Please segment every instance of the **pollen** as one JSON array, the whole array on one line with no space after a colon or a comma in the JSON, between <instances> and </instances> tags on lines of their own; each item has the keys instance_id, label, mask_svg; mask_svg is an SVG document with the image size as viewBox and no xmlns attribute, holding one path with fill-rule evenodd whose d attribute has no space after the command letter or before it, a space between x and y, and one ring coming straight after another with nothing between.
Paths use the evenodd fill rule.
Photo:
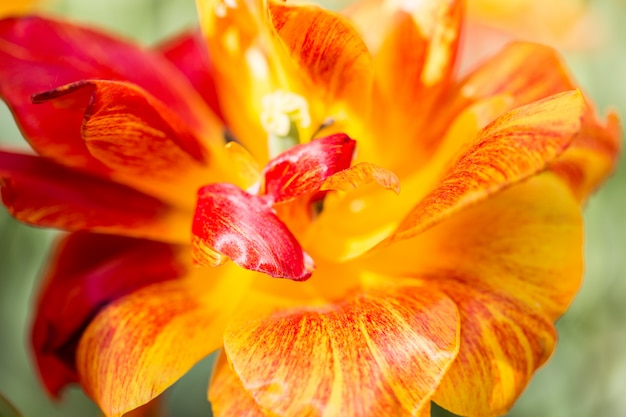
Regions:
<instances>
[{"instance_id":1,"label":"pollen","mask_svg":"<svg viewBox=\"0 0 626 417\"><path fill-rule=\"evenodd\" d=\"M278 90L263 97L262 101L261 122L263 127L270 135L280 137L287 137L292 135L293 125L297 128L305 128L309 127L311 122L308 103L302 96L282 90Z\"/></svg>"}]
</instances>

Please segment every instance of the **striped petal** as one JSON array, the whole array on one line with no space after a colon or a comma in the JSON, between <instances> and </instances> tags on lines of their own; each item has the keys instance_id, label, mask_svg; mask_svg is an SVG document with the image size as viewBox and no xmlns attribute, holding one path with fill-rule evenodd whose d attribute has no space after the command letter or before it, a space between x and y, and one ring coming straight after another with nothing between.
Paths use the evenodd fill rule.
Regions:
<instances>
[{"instance_id":1,"label":"striped petal","mask_svg":"<svg viewBox=\"0 0 626 417\"><path fill-rule=\"evenodd\" d=\"M220 162L203 147L196 133L163 103L142 89L130 83L111 81L82 81L33 96L34 103L50 102L58 107L84 114L84 118L73 125L66 125L67 132L79 132L91 156L111 170L109 177L148 193L183 206L194 207L196 190L202 185L219 176L219 171L209 169L209 162L215 167Z\"/></svg>"},{"instance_id":2,"label":"striped petal","mask_svg":"<svg viewBox=\"0 0 626 417\"><path fill-rule=\"evenodd\" d=\"M322 99L328 106L335 106L342 101L347 102L354 109L362 109L369 102L373 78L371 57L365 45L356 31L342 16L315 5L302 5L273 1L268 1L269 9L275 29L301 70L308 75L314 89L322 92ZM328 110L327 118L333 116L333 110Z\"/></svg>"},{"instance_id":3,"label":"striped petal","mask_svg":"<svg viewBox=\"0 0 626 417\"><path fill-rule=\"evenodd\" d=\"M338 304L300 310L289 310L277 312L265 318L238 322L228 327L224 339L224 348L239 383L264 413L281 416L322 414L326 416L423 415L438 384L456 354L457 348L458 317L455 305L440 293L425 287L403 287L372 291L356 295ZM231 406L226 399L221 407L228 410ZM235 379L230 375L230 384Z\"/></svg>"},{"instance_id":4,"label":"striped petal","mask_svg":"<svg viewBox=\"0 0 626 417\"><path fill-rule=\"evenodd\" d=\"M479 415L492 416L504 414L523 390L536 370L549 356L556 339L552 324L569 306L580 285L583 269L583 253L582 219L578 202L565 181L550 172L545 172L493 196L485 201L458 213L418 236L389 247L379 253L373 252L364 268L382 276L389 277L428 279L430 285L439 288L457 302L463 316L459 357L445 378L435 401L459 415Z\"/></svg>"},{"instance_id":5,"label":"striped petal","mask_svg":"<svg viewBox=\"0 0 626 417\"><path fill-rule=\"evenodd\" d=\"M190 237L191 214L172 207L159 200L128 187L83 173L71 170L46 159L29 155L16 154L0 151L0 170L2 201L12 215L19 220L36 226L51 227L72 231L88 230L96 232L109 233L167 241L188 242Z\"/></svg>"},{"instance_id":6,"label":"striped petal","mask_svg":"<svg viewBox=\"0 0 626 417\"><path fill-rule=\"evenodd\" d=\"M118 80L136 84L164 103L208 143L221 140L221 131L215 129L215 122L208 107L182 74L168 61L160 55L89 29L65 22L37 17L28 17L20 19L7 19L0 22L0 76L4 81L0 87L0 94L10 107L23 133L37 152L66 165L104 174L109 170L90 155L81 139L79 130L69 131L67 126L80 126L83 115L73 109L58 108L53 102L39 105L30 102L31 95L63 85L87 79Z\"/></svg>"},{"instance_id":7,"label":"striped petal","mask_svg":"<svg viewBox=\"0 0 626 417\"><path fill-rule=\"evenodd\" d=\"M194 364L213 351L221 346L224 328L234 313L239 301L248 288L252 280L260 278L232 264L210 270L194 268L191 264L190 259L186 258L186 275L176 280L148 286L110 304L100 312L85 330L78 344L77 357L77 367L83 387L108 417L117 417L152 400L188 371Z\"/></svg>"},{"instance_id":8,"label":"striped petal","mask_svg":"<svg viewBox=\"0 0 626 417\"><path fill-rule=\"evenodd\" d=\"M433 400L441 406L459 415L501 416L507 412L526 386L536 369L542 365L550 356L556 343L556 330L549 319L526 306L511 299L487 292L471 285L459 285L455 282L444 282L437 285L457 304L461 317L460 349L457 358L446 374Z\"/></svg>"},{"instance_id":9,"label":"striped petal","mask_svg":"<svg viewBox=\"0 0 626 417\"><path fill-rule=\"evenodd\" d=\"M75 360L77 343L84 329L102 308L119 298L149 284L176 279L184 273L184 267L176 257L181 248L158 242L122 237L79 232L69 235L59 242L45 275L43 285L40 289L32 332L32 343L40 374L46 388L51 395L58 397L65 385L79 381Z\"/></svg>"},{"instance_id":10,"label":"striped petal","mask_svg":"<svg viewBox=\"0 0 626 417\"><path fill-rule=\"evenodd\" d=\"M408 238L416 235L463 208L482 200L515 183L525 179L547 168L548 164L564 151L579 132L584 108L584 103L580 93L575 91L560 94L519 108L500 117L483 130L471 147L455 162L450 171L430 193L413 209L396 230L385 242L389 243Z\"/></svg>"},{"instance_id":11,"label":"striped petal","mask_svg":"<svg viewBox=\"0 0 626 417\"><path fill-rule=\"evenodd\" d=\"M206 185L199 191L197 208L194 217L192 247L194 258L201 266L216 266L224 263L230 259L242 267L250 270L262 272L274 277L288 278L298 281L309 278L314 268L313 260L303 249L284 223L277 216L266 199L249 194L233 185L224 183Z\"/></svg>"}]
</instances>

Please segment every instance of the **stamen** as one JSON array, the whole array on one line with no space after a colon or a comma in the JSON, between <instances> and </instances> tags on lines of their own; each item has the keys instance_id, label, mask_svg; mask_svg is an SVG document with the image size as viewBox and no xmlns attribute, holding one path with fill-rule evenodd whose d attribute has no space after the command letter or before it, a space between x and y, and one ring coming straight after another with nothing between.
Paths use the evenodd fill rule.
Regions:
<instances>
[{"instance_id":1,"label":"stamen","mask_svg":"<svg viewBox=\"0 0 626 417\"><path fill-rule=\"evenodd\" d=\"M268 134L269 144L270 156L275 156L300 142L299 128L305 128L309 127L311 122L310 117L308 103L304 98L294 93L279 90L263 97L262 101L261 122L263 127Z\"/></svg>"}]
</instances>

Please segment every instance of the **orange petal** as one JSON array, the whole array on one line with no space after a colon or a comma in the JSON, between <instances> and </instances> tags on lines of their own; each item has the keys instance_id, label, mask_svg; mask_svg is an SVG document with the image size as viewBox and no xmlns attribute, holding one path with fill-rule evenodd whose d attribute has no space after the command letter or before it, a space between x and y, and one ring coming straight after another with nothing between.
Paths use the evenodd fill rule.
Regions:
<instances>
[{"instance_id":1,"label":"orange petal","mask_svg":"<svg viewBox=\"0 0 626 417\"><path fill-rule=\"evenodd\" d=\"M24 135L37 152L62 164L96 172L106 172L106 168L88 154L81 139L79 129L68 129L68 126L79 126L84 115L71 109L58 108L52 103L37 105L30 102L31 95L62 85L88 79L125 81L137 85L158 99L195 131L201 132L200 137L208 143L218 139L212 133L215 121L208 107L182 74L161 55L93 30L66 22L32 16L18 19L6 19L0 22L0 77L4 80L0 86L0 94L10 107Z\"/></svg>"},{"instance_id":2,"label":"orange petal","mask_svg":"<svg viewBox=\"0 0 626 417\"><path fill-rule=\"evenodd\" d=\"M322 91L322 100L329 106L337 105L337 101L346 101L352 108L361 109L369 102L372 80L372 69L371 57L365 45L356 31L342 16L315 5L300 5L274 1L269 1L272 21L280 37L301 69L312 82L312 87L318 94ZM332 116L332 111L326 117Z\"/></svg>"},{"instance_id":3,"label":"orange petal","mask_svg":"<svg viewBox=\"0 0 626 417\"><path fill-rule=\"evenodd\" d=\"M566 179L574 193L580 201L584 201L615 168L621 148L621 129L618 116L614 113L609 114L606 126L602 125L589 111L584 118L580 135L576 137L568 149L551 165L550 169Z\"/></svg>"},{"instance_id":4,"label":"orange petal","mask_svg":"<svg viewBox=\"0 0 626 417\"><path fill-rule=\"evenodd\" d=\"M215 156L202 146L198 135L164 104L137 86L128 83L108 81L82 81L33 96L34 103L51 101L57 106L84 114L84 119L78 123L66 126L68 130L79 130L91 155L113 171L109 175L114 179L161 198L193 208L197 188L217 176L207 166L209 162L215 163Z\"/></svg>"},{"instance_id":5,"label":"orange petal","mask_svg":"<svg viewBox=\"0 0 626 417\"><path fill-rule=\"evenodd\" d=\"M448 104L439 103L442 94L449 86L453 72L461 20L462 1L427 1L398 3L394 4L390 1L363 1L361 7L368 7L372 9L371 25L384 27L383 41L374 56L376 79L375 100L378 105L373 107L369 118L374 129L372 144L364 147L363 159L388 167L401 174L400 167L411 166L416 163L420 164L429 154L431 146L439 139L439 132L433 131L433 120L445 118L444 126L449 122ZM393 141L376 139L392 136ZM440 111L443 105L447 111Z\"/></svg>"},{"instance_id":6,"label":"orange petal","mask_svg":"<svg viewBox=\"0 0 626 417\"><path fill-rule=\"evenodd\" d=\"M298 281L309 279L314 267L313 261L286 226L273 211L270 204L263 198L249 194L233 185L226 183L208 184L198 191L198 202L192 228L193 233L192 246L194 260L201 265L211 267L223 264L230 259L243 268L268 274L273 277L292 279Z\"/></svg>"},{"instance_id":7,"label":"orange petal","mask_svg":"<svg viewBox=\"0 0 626 417\"><path fill-rule=\"evenodd\" d=\"M166 241L188 242L190 238L191 214L172 207L159 200L123 185L69 169L43 158L0 151L0 173L2 196L2 201L12 215L21 221L38 226L51 227L72 231L86 230Z\"/></svg>"},{"instance_id":8,"label":"orange petal","mask_svg":"<svg viewBox=\"0 0 626 417\"><path fill-rule=\"evenodd\" d=\"M506 94L514 98L510 108L521 106L549 96L576 88L562 60L556 51L551 48L537 44L521 42L514 42L506 46L498 53L482 64L461 81L456 88L456 96L451 106L461 108L466 106L468 102L501 94Z\"/></svg>"},{"instance_id":9,"label":"orange petal","mask_svg":"<svg viewBox=\"0 0 626 417\"><path fill-rule=\"evenodd\" d=\"M396 175L391 171L370 163L363 162L334 174L326 179L319 190L331 190L348 191L370 182L375 181L384 188L393 191L398 195L400 191L400 182Z\"/></svg>"},{"instance_id":10,"label":"orange petal","mask_svg":"<svg viewBox=\"0 0 626 417\"><path fill-rule=\"evenodd\" d=\"M177 278L186 272L178 257L179 247L151 241L122 237L79 232L69 235L58 244L40 289L32 332L32 343L40 374L48 392L57 398L66 384L78 382L78 376L75 365L76 344L81 334L94 316L109 303L144 286Z\"/></svg>"},{"instance_id":11,"label":"orange petal","mask_svg":"<svg viewBox=\"0 0 626 417\"><path fill-rule=\"evenodd\" d=\"M535 371L548 359L554 348L556 341L556 332L550 320L510 298L486 291L474 286L445 281L438 283L438 287L456 302L461 315L461 324L460 349L456 359L444 377L433 399L438 404L456 414L463 415L493 417L502 415L506 413L526 386Z\"/></svg>"},{"instance_id":12,"label":"orange petal","mask_svg":"<svg viewBox=\"0 0 626 417\"><path fill-rule=\"evenodd\" d=\"M208 396L212 407L213 415L217 417L227 416L248 417L265 417L265 415L261 410L254 400L243 387L237 376L232 370L224 353L220 353L213 369L213 374L209 386L209 391Z\"/></svg>"},{"instance_id":13,"label":"orange petal","mask_svg":"<svg viewBox=\"0 0 626 417\"><path fill-rule=\"evenodd\" d=\"M243 387L265 413L283 416L323 414L329 416L418 415L428 406L430 398L457 351L457 313L455 305L440 293L426 287L403 287L362 293L338 304L303 310L286 310L277 312L263 319L237 323L228 328L224 337L224 349Z\"/></svg>"},{"instance_id":14,"label":"orange petal","mask_svg":"<svg viewBox=\"0 0 626 417\"><path fill-rule=\"evenodd\" d=\"M225 325L234 313L234 309L253 278L253 274L232 264L209 270L193 268L189 263L188 276L183 279L148 286L112 303L97 315L85 331L78 345L77 356L77 367L85 390L101 408L108 417L117 417L148 402L157 396L184 374L198 361L220 346Z\"/></svg>"},{"instance_id":15,"label":"orange petal","mask_svg":"<svg viewBox=\"0 0 626 417\"><path fill-rule=\"evenodd\" d=\"M262 102L265 95L282 90L305 96L296 67L276 35L264 0L254 0L250 1L198 0L197 5L202 30L214 67L215 85L226 122L234 135L260 162L265 163L268 155L267 142L267 133L261 125Z\"/></svg>"},{"instance_id":16,"label":"orange petal","mask_svg":"<svg viewBox=\"0 0 626 417\"><path fill-rule=\"evenodd\" d=\"M579 132L584 106L584 102L580 93L575 91L560 94L526 106L521 107L500 117L483 130L471 148L459 158L450 171L441 181L410 213L391 236L386 240L386 244L411 237L416 235L463 208L483 200L514 183L521 181L541 171L565 149Z\"/></svg>"}]
</instances>

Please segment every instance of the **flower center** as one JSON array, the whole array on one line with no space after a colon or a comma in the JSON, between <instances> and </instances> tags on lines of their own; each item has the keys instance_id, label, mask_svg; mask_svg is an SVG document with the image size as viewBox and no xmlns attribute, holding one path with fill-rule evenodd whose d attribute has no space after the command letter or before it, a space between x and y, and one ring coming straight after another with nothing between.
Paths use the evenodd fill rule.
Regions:
<instances>
[{"instance_id":1,"label":"flower center","mask_svg":"<svg viewBox=\"0 0 626 417\"><path fill-rule=\"evenodd\" d=\"M268 144L270 157L274 157L299 143L300 139L299 129L309 127L311 122L308 103L303 97L294 93L282 90L279 90L272 93L265 95L262 100L262 110L260 115L262 126L268 134Z\"/></svg>"}]
</instances>

